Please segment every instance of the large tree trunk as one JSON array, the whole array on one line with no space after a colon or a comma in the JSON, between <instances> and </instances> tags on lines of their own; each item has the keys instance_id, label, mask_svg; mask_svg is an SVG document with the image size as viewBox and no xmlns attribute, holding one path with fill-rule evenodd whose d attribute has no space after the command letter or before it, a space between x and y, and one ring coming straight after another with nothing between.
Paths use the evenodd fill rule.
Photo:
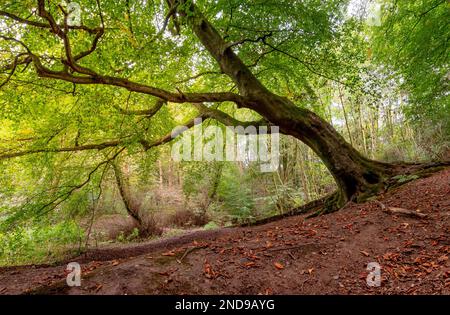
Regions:
<instances>
[{"instance_id":1,"label":"large tree trunk","mask_svg":"<svg viewBox=\"0 0 450 315\"><path fill-rule=\"evenodd\" d=\"M198 38L209 52L217 61L222 71L234 81L244 101L237 106L251 109L260 114L274 125L279 126L282 133L293 136L306 144L319 156L333 176L339 188L338 192L333 196L331 206L326 210L335 210L349 201L359 202L383 189L386 179L397 173L397 166L372 160L364 157L355 149L327 122L311 111L297 106L287 98L272 93L256 78L250 70L232 50L232 45L227 44L217 31L192 3L189 8L190 14L178 12L187 19L189 25ZM176 0L168 0L173 5ZM186 3L186 0L178 0L182 3Z\"/></svg>"}]
</instances>

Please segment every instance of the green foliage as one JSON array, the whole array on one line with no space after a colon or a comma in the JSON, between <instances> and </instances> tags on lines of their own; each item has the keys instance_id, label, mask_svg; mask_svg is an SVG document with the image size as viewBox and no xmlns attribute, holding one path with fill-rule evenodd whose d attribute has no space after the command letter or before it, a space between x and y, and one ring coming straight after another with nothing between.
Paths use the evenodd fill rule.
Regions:
<instances>
[{"instance_id":1,"label":"green foliage","mask_svg":"<svg viewBox=\"0 0 450 315\"><path fill-rule=\"evenodd\" d=\"M215 221L210 221L210 222L206 224L203 228L206 230L210 230L219 228L219 225L214 222Z\"/></svg>"},{"instance_id":2,"label":"green foliage","mask_svg":"<svg viewBox=\"0 0 450 315\"><path fill-rule=\"evenodd\" d=\"M71 221L67 221L52 225L43 225L31 227L17 227L7 233L0 233L0 265L11 265L29 263L41 263L61 259L63 255L77 250L77 246L80 242L80 238L83 232L75 222Z\"/></svg>"},{"instance_id":3,"label":"green foliage","mask_svg":"<svg viewBox=\"0 0 450 315\"><path fill-rule=\"evenodd\" d=\"M221 181L218 187L217 195L220 202L222 203L221 208L228 214L231 219L239 222L243 220L251 219L253 215L254 203L251 188L246 183L246 179L242 177L238 168L236 165L230 165L226 167L223 173Z\"/></svg>"},{"instance_id":4,"label":"green foliage","mask_svg":"<svg viewBox=\"0 0 450 315\"><path fill-rule=\"evenodd\" d=\"M419 178L419 176L415 175L399 175L392 177L397 180L398 183L405 183Z\"/></svg>"},{"instance_id":5,"label":"green foliage","mask_svg":"<svg viewBox=\"0 0 450 315\"><path fill-rule=\"evenodd\" d=\"M427 119L433 122L446 122L446 131L450 130L449 68L448 63L449 50L448 39L450 35L450 30L447 22L450 18L450 11L448 1L441 0L412 1L408 0L386 0L382 2L384 6L383 15L383 23L381 27L375 27L373 36L376 61L386 64L392 71L401 76L402 80L402 88L407 91L410 105L404 108L405 113L416 123Z\"/></svg>"},{"instance_id":6,"label":"green foliage","mask_svg":"<svg viewBox=\"0 0 450 315\"><path fill-rule=\"evenodd\" d=\"M138 239L139 237L139 230L138 228L134 228L131 233L130 232L127 236L123 231L120 231L115 240L121 243L126 243L134 241Z\"/></svg>"}]
</instances>

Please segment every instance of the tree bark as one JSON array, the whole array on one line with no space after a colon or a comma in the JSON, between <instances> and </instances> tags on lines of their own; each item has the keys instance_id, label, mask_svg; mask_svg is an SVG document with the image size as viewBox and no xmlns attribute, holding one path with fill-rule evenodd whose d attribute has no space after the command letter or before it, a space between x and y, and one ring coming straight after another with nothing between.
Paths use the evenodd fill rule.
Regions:
<instances>
[{"instance_id":1,"label":"tree bark","mask_svg":"<svg viewBox=\"0 0 450 315\"><path fill-rule=\"evenodd\" d=\"M139 225L141 228L143 225L143 220L139 212L139 207L133 202L129 188L126 182L121 169L117 162L113 161L112 163L114 174L119 192L127 212Z\"/></svg>"}]
</instances>

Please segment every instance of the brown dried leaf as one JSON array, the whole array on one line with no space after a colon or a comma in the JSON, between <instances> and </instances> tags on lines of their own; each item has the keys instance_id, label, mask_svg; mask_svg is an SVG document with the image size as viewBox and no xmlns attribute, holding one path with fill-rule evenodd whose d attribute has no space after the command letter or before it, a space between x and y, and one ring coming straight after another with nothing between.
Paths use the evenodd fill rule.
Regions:
<instances>
[{"instance_id":1,"label":"brown dried leaf","mask_svg":"<svg viewBox=\"0 0 450 315\"><path fill-rule=\"evenodd\" d=\"M274 265L278 270L280 270L284 269L284 267L281 263L275 262Z\"/></svg>"}]
</instances>

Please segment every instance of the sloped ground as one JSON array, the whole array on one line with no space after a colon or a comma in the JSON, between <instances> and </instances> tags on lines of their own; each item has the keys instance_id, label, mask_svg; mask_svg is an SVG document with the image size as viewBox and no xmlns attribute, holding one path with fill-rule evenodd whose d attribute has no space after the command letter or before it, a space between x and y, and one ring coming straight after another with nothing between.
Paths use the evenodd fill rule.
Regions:
<instances>
[{"instance_id":1,"label":"sloped ground","mask_svg":"<svg viewBox=\"0 0 450 315\"><path fill-rule=\"evenodd\" d=\"M68 287L65 282L65 266L28 266L0 269L0 294L36 293L69 294L450 294L450 264L448 258L450 250L450 168L428 177L411 182L379 198L384 205L418 211L428 215L424 219L384 213L376 201L358 205L352 204L333 214L307 220L302 216L292 217L258 227L223 229L214 231L201 231L175 238L126 247L107 248L90 252L85 256L72 259L82 264L83 272L81 287ZM380 263L382 280L380 287L369 287L366 282L368 262Z\"/></svg>"}]
</instances>

